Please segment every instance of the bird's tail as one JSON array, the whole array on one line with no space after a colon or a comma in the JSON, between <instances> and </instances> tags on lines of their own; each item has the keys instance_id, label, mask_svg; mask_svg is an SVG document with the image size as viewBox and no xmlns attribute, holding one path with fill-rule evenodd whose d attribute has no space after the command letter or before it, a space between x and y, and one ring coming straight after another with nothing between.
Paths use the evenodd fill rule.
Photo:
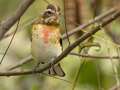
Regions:
<instances>
[{"instance_id":1,"label":"bird's tail","mask_svg":"<svg viewBox=\"0 0 120 90\"><path fill-rule=\"evenodd\" d=\"M49 74L52 75L60 76L61 77L65 76L65 74L63 70L60 65L61 64L57 64L53 66L49 69Z\"/></svg>"}]
</instances>

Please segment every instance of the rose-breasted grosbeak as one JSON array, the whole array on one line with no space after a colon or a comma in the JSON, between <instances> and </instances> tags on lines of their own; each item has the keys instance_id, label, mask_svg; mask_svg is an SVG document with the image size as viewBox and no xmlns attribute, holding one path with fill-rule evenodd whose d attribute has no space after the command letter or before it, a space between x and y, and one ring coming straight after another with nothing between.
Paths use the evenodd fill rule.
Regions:
<instances>
[{"instance_id":1,"label":"rose-breasted grosbeak","mask_svg":"<svg viewBox=\"0 0 120 90\"><path fill-rule=\"evenodd\" d=\"M41 65L47 63L51 60L54 60L57 56L61 54L62 50L62 48L60 42L61 38L59 22L60 10L60 8L51 4L49 5L48 5L44 13L43 13L41 18L37 20L33 23L32 34L32 43L31 45L33 58L38 61ZM52 66L49 70L49 74L61 76L64 76L65 74L61 67L59 63L58 64L52 65Z\"/></svg>"}]
</instances>

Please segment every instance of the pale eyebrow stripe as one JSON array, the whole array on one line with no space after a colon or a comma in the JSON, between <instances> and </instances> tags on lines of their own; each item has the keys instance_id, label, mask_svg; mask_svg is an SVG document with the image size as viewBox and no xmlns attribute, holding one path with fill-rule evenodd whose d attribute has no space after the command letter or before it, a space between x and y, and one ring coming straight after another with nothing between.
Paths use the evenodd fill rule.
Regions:
<instances>
[{"instance_id":1,"label":"pale eyebrow stripe","mask_svg":"<svg viewBox=\"0 0 120 90\"><path fill-rule=\"evenodd\" d=\"M45 12L49 11L53 13L55 13L55 11L50 9L46 9L48 10L45 10Z\"/></svg>"}]
</instances>

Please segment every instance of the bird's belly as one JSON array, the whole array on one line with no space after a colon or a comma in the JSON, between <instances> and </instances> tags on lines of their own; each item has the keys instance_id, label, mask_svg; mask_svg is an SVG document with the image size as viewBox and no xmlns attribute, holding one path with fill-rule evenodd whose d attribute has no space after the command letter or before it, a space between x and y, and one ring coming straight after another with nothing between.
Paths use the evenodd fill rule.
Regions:
<instances>
[{"instance_id":1,"label":"bird's belly","mask_svg":"<svg viewBox=\"0 0 120 90\"><path fill-rule=\"evenodd\" d=\"M39 39L40 40L37 39L32 41L32 47L31 45L32 49L32 53L33 57L35 60L39 60L41 62L49 62L49 60L51 60L56 57L61 53L61 47L57 47L54 45L50 43L47 44L43 41Z\"/></svg>"}]
</instances>

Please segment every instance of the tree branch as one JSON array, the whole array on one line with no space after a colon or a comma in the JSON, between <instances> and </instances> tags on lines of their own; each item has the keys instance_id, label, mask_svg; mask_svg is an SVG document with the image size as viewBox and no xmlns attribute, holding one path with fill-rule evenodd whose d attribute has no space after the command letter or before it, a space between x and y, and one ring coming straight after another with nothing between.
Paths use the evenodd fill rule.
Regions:
<instances>
[{"instance_id":1,"label":"tree branch","mask_svg":"<svg viewBox=\"0 0 120 90\"><path fill-rule=\"evenodd\" d=\"M98 22L106 17L107 17L112 14L117 10L116 6L115 8L113 8L102 14L93 19L89 20L88 23L83 24L72 30L68 32L68 36L70 36L76 33L85 28L86 28L92 24L96 23L97 22ZM67 37L67 35L65 34L63 34L62 39L66 39Z\"/></svg>"},{"instance_id":2,"label":"tree branch","mask_svg":"<svg viewBox=\"0 0 120 90\"><path fill-rule=\"evenodd\" d=\"M23 0L22 2L18 7L15 13L9 17L5 20L0 23L0 40L1 40L6 32L18 21L28 8L35 0Z\"/></svg>"},{"instance_id":3,"label":"tree branch","mask_svg":"<svg viewBox=\"0 0 120 90\"><path fill-rule=\"evenodd\" d=\"M9 67L7 70L8 71L15 69L23 65L24 64L28 63L28 62L32 61L32 56L31 55L24 58L18 63L14 65L10 66Z\"/></svg>"},{"instance_id":4,"label":"tree branch","mask_svg":"<svg viewBox=\"0 0 120 90\"><path fill-rule=\"evenodd\" d=\"M118 56L111 56L113 57L109 56L100 56L94 55L84 54L80 54L72 52L68 54L71 55L82 57L89 58L94 58L91 60L96 59L112 59L110 58L115 59L120 59L120 57ZM8 67L7 71L13 70L31 61L32 61L32 56L30 56L32 55L28 56L22 59L21 61L14 65Z\"/></svg>"},{"instance_id":5,"label":"tree branch","mask_svg":"<svg viewBox=\"0 0 120 90\"><path fill-rule=\"evenodd\" d=\"M94 55L84 54L80 54L72 52L71 51L70 55L75 55L76 56L88 58L101 59L112 59L110 58L115 59L120 59L120 57L118 56L100 56Z\"/></svg>"}]
</instances>

